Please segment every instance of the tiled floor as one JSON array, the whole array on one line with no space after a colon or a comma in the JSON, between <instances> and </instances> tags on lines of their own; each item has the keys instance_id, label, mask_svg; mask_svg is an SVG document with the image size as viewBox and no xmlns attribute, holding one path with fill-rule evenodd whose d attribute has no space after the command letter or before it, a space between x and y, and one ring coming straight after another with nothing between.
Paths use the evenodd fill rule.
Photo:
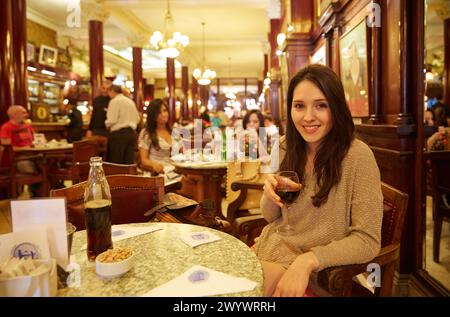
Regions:
<instances>
[{"instance_id":1,"label":"tiled floor","mask_svg":"<svg viewBox=\"0 0 450 317\"><path fill-rule=\"evenodd\" d=\"M427 272L449 290L450 290L450 223L444 221L442 229L440 248L440 263L433 262L433 231L432 208L432 197L427 196L426 221L425 253L425 260L424 267Z\"/></svg>"}]
</instances>

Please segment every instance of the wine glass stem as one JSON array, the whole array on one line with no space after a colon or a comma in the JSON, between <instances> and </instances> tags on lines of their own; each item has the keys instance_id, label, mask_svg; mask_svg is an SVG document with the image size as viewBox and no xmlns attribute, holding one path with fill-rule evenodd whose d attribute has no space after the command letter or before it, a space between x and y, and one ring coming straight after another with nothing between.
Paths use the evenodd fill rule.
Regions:
<instances>
[{"instance_id":1,"label":"wine glass stem","mask_svg":"<svg viewBox=\"0 0 450 317\"><path fill-rule=\"evenodd\" d=\"M284 225L289 226L290 226L289 215L289 207L290 206L286 205L282 208L283 217L284 221Z\"/></svg>"}]
</instances>

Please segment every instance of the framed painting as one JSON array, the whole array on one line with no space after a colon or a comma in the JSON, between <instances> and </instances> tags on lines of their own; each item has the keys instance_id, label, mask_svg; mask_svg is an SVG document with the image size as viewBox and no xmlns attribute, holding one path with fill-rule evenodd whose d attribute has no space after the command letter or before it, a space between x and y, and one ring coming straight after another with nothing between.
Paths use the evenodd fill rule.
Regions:
<instances>
[{"instance_id":1,"label":"framed painting","mask_svg":"<svg viewBox=\"0 0 450 317\"><path fill-rule=\"evenodd\" d=\"M365 18L362 21L343 35L340 40L340 59L341 71L340 75L344 88L347 102L353 117L365 117L369 115L368 79L368 69L367 38Z\"/></svg>"},{"instance_id":2,"label":"framed painting","mask_svg":"<svg viewBox=\"0 0 450 317\"><path fill-rule=\"evenodd\" d=\"M327 65L326 46L326 42L324 42L314 53L311 57L310 61L312 64L316 64Z\"/></svg>"},{"instance_id":3,"label":"framed painting","mask_svg":"<svg viewBox=\"0 0 450 317\"><path fill-rule=\"evenodd\" d=\"M54 66L56 65L57 57L57 49L45 45L41 45L40 50L39 59L39 63L42 64L55 67Z\"/></svg>"}]
</instances>

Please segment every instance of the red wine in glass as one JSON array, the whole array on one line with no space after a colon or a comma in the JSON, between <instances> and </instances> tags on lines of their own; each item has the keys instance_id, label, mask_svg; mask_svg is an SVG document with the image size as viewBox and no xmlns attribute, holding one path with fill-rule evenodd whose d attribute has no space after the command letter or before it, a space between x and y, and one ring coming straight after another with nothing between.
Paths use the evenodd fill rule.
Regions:
<instances>
[{"instance_id":1,"label":"red wine in glass","mask_svg":"<svg viewBox=\"0 0 450 317\"><path fill-rule=\"evenodd\" d=\"M281 200L284 204L289 205L293 203L298 197L300 193L300 188L296 189L297 188L292 188L286 187L288 188L281 187L277 187L276 191L275 191L277 195L281 198Z\"/></svg>"},{"instance_id":2,"label":"red wine in glass","mask_svg":"<svg viewBox=\"0 0 450 317\"><path fill-rule=\"evenodd\" d=\"M275 178L278 184L275 188L275 192L280 198L282 203L285 205L282 209L282 215L284 224L277 228L277 233L283 236L289 236L295 234L295 228L291 225L289 220L291 211L290 212L290 207L294 201L298 198L300 193L301 187L297 173L293 171L281 171L276 174Z\"/></svg>"}]
</instances>

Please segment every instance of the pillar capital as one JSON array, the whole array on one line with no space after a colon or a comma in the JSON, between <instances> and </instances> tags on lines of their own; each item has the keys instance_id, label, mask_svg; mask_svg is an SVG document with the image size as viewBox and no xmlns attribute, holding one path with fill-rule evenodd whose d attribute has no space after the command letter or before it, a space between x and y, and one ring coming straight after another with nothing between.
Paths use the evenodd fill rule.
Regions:
<instances>
[{"instance_id":1,"label":"pillar capital","mask_svg":"<svg viewBox=\"0 0 450 317\"><path fill-rule=\"evenodd\" d=\"M108 18L110 15L110 11L106 10L104 4L99 2L94 2L96 3L82 3L82 12L86 12L86 15L88 19L88 21L96 21L105 22Z\"/></svg>"},{"instance_id":2,"label":"pillar capital","mask_svg":"<svg viewBox=\"0 0 450 317\"><path fill-rule=\"evenodd\" d=\"M131 47L141 47L141 48L145 47L148 43L148 37L145 36L141 34L131 34L127 36L128 43L129 43Z\"/></svg>"}]
</instances>

